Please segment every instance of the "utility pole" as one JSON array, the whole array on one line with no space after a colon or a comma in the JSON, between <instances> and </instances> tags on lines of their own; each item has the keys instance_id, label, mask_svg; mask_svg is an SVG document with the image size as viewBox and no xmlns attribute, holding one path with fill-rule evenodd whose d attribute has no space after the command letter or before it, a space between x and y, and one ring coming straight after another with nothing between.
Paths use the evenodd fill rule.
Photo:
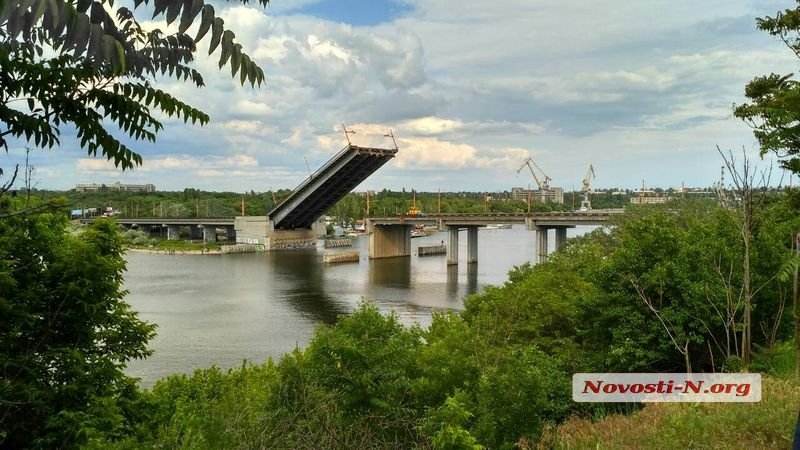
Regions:
<instances>
[{"instance_id":1,"label":"utility pole","mask_svg":"<svg viewBox=\"0 0 800 450\"><path fill-rule=\"evenodd\" d=\"M241 199L241 215L244 216L245 214L245 200L243 196Z\"/></svg>"},{"instance_id":2,"label":"utility pole","mask_svg":"<svg viewBox=\"0 0 800 450\"><path fill-rule=\"evenodd\" d=\"M572 209L574 212L575 208L575 195L574 184L572 187Z\"/></svg>"}]
</instances>

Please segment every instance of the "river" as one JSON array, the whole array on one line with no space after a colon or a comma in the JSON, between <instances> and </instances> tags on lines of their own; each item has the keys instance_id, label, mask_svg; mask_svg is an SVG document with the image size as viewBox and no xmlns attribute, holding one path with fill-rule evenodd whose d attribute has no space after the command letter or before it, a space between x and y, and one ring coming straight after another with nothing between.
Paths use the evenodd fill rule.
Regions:
<instances>
[{"instance_id":1,"label":"river","mask_svg":"<svg viewBox=\"0 0 800 450\"><path fill-rule=\"evenodd\" d=\"M516 224L512 229L479 231L478 264L466 264L466 233L460 233L459 265L447 267L444 255L418 257L415 250L421 245L435 245L448 240L445 232L413 239L411 258L368 259L368 237L352 237L353 247L340 249L300 249L251 254L219 255L175 255L132 253L126 255L128 266L124 286L129 292L126 299L144 320L158 325L157 336L150 344L155 353L149 359L130 362L127 373L141 379L141 386L150 387L156 380L175 373L187 373L214 365L224 368L240 366L244 360L260 363L268 358L279 359L282 355L306 344L319 324L334 322L337 317L353 310L363 298L373 301L385 312L395 311L403 323L428 325L433 311L462 309L464 296L481 291L486 285L502 285L510 269L534 259L535 234ZM332 251L359 251L361 256L359 263L322 264L322 254ZM589 230L587 226L568 230L569 237Z\"/></svg>"}]
</instances>

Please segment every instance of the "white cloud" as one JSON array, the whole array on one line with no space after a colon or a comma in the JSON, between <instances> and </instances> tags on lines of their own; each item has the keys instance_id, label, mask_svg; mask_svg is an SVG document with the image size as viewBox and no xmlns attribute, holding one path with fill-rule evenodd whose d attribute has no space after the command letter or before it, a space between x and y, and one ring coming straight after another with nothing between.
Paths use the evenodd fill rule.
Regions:
<instances>
[{"instance_id":1,"label":"white cloud","mask_svg":"<svg viewBox=\"0 0 800 450\"><path fill-rule=\"evenodd\" d=\"M132 146L145 156L144 166L124 175L103 159L41 158L37 166L60 187L82 182L133 179L181 190L185 184L211 189L264 190L264 184L291 189L307 175L306 161L313 170L342 148L345 142L341 124L359 132L351 137L356 145L393 146L383 135L393 129L400 150L397 156L363 184L370 188L390 188L502 190L529 181L515 173L526 156L533 157L558 185L579 184L589 162L597 168L597 186L637 187L643 178L656 185L710 185L718 176L716 146L753 149L751 130L731 117L731 104L743 102L743 87L752 77L771 72L786 73L795 70L798 60L776 40L754 29L754 17L775 14L780 3L757 0L657 0L622 3L616 0L514 0L484 1L406 0L412 9L401 18L375 26L353 26L292 13L308 1L290 5L276 3L265 9L224 3L217 9L244 48L263 67L268 82L257 90L231 79L229 68L217 69L218 54L205 57L208 41L200 43L196 67L203 73L207 86L199 90L185 83L167 83L159 86L211 115L212 123L201 129L184 125L180 119L165 119L166 130L156 144L138 143ZM64 155L86 155L64 135Z\"/></svg>"}]
</instances>

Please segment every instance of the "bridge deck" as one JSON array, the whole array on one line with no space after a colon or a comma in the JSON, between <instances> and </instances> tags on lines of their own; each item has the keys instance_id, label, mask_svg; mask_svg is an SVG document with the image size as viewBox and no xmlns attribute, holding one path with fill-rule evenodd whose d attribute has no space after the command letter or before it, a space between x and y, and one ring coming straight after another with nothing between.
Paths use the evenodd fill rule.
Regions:
<instances>
[{"instance_id":1,"label":"bridge deck","mask_svg":"<svg viewBox=\"0 0 800 450\"><path fill-rule=\"evenodd\" d=\"M357 186L389 160L395 156L397 149L386 149L363 147L348 145L320 169L298 186L290 196L268 214L269 218L274 221L274 229L293 229L310 228L316 220L337 202L343 198Z\"/></svg>"},{"instance_id":2,"label":"bridge deck","mask_svg":"<svg viewBox=\"0 0 800 450\"><path fill-rule=\"evenodd\" d=\"M367 218L372 225L384 225L438 223L448 226L483 226L491 224L529 224L533 226L564 226L587 225L601 225L606 223L612 215L623 211L619 210L594 210L590 212L550 212L528 213L457 213L435 214L420 216L396 216Z\"/></svg>"}]
</instances>

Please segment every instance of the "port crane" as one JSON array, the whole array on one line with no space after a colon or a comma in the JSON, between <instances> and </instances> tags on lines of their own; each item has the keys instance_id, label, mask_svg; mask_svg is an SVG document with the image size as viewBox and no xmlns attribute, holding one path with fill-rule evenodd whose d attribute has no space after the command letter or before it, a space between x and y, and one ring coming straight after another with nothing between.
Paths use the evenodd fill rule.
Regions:
<instances>
[{"instance_id":1,"label":"port crane","mask_svg":"<svg viewBox=\"0 0 800 450\"><path fill-rule=\"evenodd\" d=\"M580 211L586 211L591 210L591 202L589 196L591 192L590 183L591 183L591 179L595 178L595 174L594 169L592 164L590 164L587 171L586 175L582 181L582 190L584 197L581 203Z\"/></svg>"},{"instance_id":2,"label":"port crane","mask_svg":"<svg viewBox=\"0 0 800 450\"><path fill-rule=\"evenodd\" d=\"M526 158L523 163L517 171L518 175L525 166L528 167L538 187L542 202L546 201L550 187L549 183L552 179L547 175L544 172L531 158ZM538 177L534 168L538 169L541 174L543 178Z\"/></svg>"}]
</instances>

